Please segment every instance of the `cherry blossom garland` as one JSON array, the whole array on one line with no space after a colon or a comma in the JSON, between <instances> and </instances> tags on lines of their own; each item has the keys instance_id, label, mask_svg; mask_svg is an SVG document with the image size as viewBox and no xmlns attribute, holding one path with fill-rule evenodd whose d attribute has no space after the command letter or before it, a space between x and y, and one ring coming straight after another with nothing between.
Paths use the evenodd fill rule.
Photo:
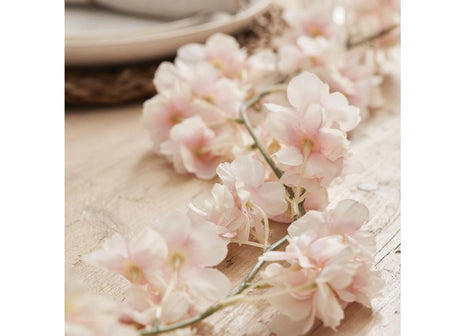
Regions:
<instances>
[{"instance_id":1,"label":"cherry blossom garland","mask_svg":"<svg viewBox=\"0 0 460 336\"><path fill-rule=\"evenodd\" d=\"M369 219L367 207L352 200L344 200L330 208L326 189L341 176L350 153L347 132L353 130L372 108L382 103L379 93L382 71L388 47L397 43L399 3L391 0L343 1L347 20L340 25L331 18L339 7L313 1L307 9L287 8L283 16L292 28L277 41L277 53L267 49L248 56L232 37L221 34L212 35L204 45L192 44L180 48L174 63L164 62L153 78L158 94L144 104L143 121L150 133L156 152L171 161L178 173L191 173L202 179L220 178L221 182L214 185L210 198L201 204L191 204L186 211L177 211L158 221L131 240L117 234L106 240L101 248L84 257L85 262L119 274L131 283L123 305L87 292L69 275L66 292L66 335L151 335L163 333L170 335L192 335L196 332L190 326L223 308L236 303L267 301L280 313L270 323L270 329L279 335L299 335L308 331L317 317L325 326L336 329L344 316L344 308L353 301L368 306L382 286L377 272L372 269L375 239L362 228ZM231 292L229 279L215 268L227 255L227 247L229 243L260 247L264 252L241 284ZM269 241L270 220L288 223L287 235L271 245ZM253 281L266 262L271 262L261 273L260 279ZM365 37L362 31L373 32ZM287 243L284 251L277 250Z\"/></svg>"}]
</instances>

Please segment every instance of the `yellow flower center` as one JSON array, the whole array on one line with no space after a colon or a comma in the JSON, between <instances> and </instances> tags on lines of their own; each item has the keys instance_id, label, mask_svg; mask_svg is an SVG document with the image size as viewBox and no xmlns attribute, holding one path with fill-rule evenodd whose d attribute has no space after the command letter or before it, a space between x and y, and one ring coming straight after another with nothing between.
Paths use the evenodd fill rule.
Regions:
<instances>
[{"instance_id":1,"label":"yellow flower center","mask_svg":"<svg viewBox=\"0 0 460 336\"><path fill-rule=\"evenodd\" d=\"M180 123L184 119L178 112L174 112L171 114L170 121L173 125Z\"/></svg>"},{"instance_id":2,"label":"yellow flower center","mask_svg":"<svg viewBox=\"0 0 460 336\"><path fill-rule=\"evenodd\" d=\"M139 266L130 260L127 260L124 265L123 268L123 275L130 281L134 283L139 283L144 281L144 276L143 272Z\"/></svg>"},{"instance_id":3,"label":"yellow flower center","mask_svg":"<svg viewBox=\"0 0 460 336\"><path fill-rule=\"evenodd\" d=\"M313 25L311 26L310 26L306 29L306 33L313 38L318 37L323 35L322 29L319 26Z\"/></svg>"},{"instance_id":4,"label":"yellow flower center","mask_svg":"<svg viewBox=\"0 0 460 336\"><path fill-rule=\"evenodd\" d=\"M168 261L170 266L175 269L179 269L185 262L185 258L183 254L178 251L174 251L170 256Z\"/></svg>"},{"instance_id":5,"label":"yellow flower center","mask_svg":"<svg viewBox=\"0 0 460 336\"><path fill-rule=\"evenodd\" d=\"M225 68L225 66L222 61L221 61L218 59L212 59L210 62L212 65L221 71L224 72Z\"/></svg>"}]
</instances>

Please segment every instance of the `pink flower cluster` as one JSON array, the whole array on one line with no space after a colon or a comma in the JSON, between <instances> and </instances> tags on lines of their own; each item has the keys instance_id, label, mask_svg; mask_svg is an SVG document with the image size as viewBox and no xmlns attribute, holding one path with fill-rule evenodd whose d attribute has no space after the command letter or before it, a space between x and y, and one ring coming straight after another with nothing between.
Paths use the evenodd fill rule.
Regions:
<instances>
[{"instance_id":1,"label":"pink flower cluster","mask_svg":"<svg viewBox=\"0 0 460 336\"><path fill-rule=\"evenodd\" d=\"M192 173L203 179L209 179L215 176L215 170L218 164L233 159L235 148L245 146L244 129L232 121L239 117L241 104L247 96L256 92L259 86L263 86L264 81L274 73L276 60L274 53L267 50L248 57L245 50L240 48L236 40L230 36L218 33L211 36L204 45L198 44L189 44L180 48L174 63L162 62L155 75L154 84L159 94L144 103L143 121L150 133L154 146L154 152L164 155L173 164L178 173Z\"/></svg>"},{"instance_id":2,"label":"pink flower cluster","mask_svg":"<svg viewBox=\"0 0 460 336\"><path fill-rule=\"evenodd\" d=\"M81 290L70 279L66 295L66 336L108 335L140 335L142 331L174 325L195 318L213 304L215 309L250 298L243 290L229 298L230 280L215 267L226 257L228 243L246 244L264 248L270 247L270 220L289 223L289 244L284 251L265 252L260 258L271 263L263 271L261 280L269 289L255 299L267 299L280 313L271 323L271 329L279 335L299 335L309 331L317 317L326 326L336 329L344 316L344 308L353 301L369 306L382 284L372 267L375 241L363 228L369 217L367 207L352 200L344 200L328 211L328 187L343 174L345 162L350 155L348 135L371 109L382 103L379 88L382 79L376 54L391 43L391 37L378 45L379 51L363 47L347 49L348 33L362 30L359 23L370 20L380 29L397 21L399 2L391 0L345 0L346 16L338 21L335 2L313 1L308 9L285 9L284 18L291 28L277 41L278 51L262 50L249 56L233 37L218 33L213 35L203 44L188 44L179 49L175 61L162 63L155 74L154 83L158 94L144 103L143 121L151 136L154 151L171 162L178 173L191 173L202 179L220 178L220 183L214 183L210 197L201 204L190 204L187 211L176 211L129 239L117 233L104 241L101 248L85 256L85 262L119 274L130 284L122 305ZM187 327L173 331L167 335L185 336L194 335L194 330ZM383 12L381 22L372 21Z\"/></svg>"},{"instance_id":3,"label":"pink flower cluster","mask_svg":"<svg viewBox=\"0 0 460 336\"><path fill-rule=\"evenodd\" d=\"M92 335L105 336L134 336L138 335L135 329L120 322L121 317L120 308L118 304L107 298L102 296L89 293L88 291L74 274L70 273L66 275L65 302L65 336L88 336Z\"/></svg>"},{"instance_id":4,"label":"pink flower cluster","mask_svg":"<svg viewBox=\"0 0 460 336\"><path fill-rule=\"evenodd\" d=\"M271 136L270 147L275 148L273 155L284 172L281 182L295 189L297 202L304 201L305 210L323 210L327 205L328 201L326 188L335 178L341 175L345 160L349 154L348 142L346 132L352 130L360 121L359 111L356 107L349 105L347 99L339 92L330 93L328 84L323 83L314 73L302 73L291 80L287 88L288 107L275 104L266 104L267 111L269 111L265 125L267 133ZM281 216L277 219L284 221Z\"/></svg>"},{"instance_id":5,"label":"pink flower cluster","mask_svg":"<svg viewBox=\"0 0 460 336\"><path fill-rule=\"evenodd\" d=\"M261 258L268 261L287 261L287 266L277 263L270 264L261 275L271 287L265 295L273 306L281 313L272 322L270 327L278 335L301 335L310 330L316 317L326 326L336 329L344 315L343 309L351 302L357 302L370 307L370 301L380 289L382 284L377 272L370 270L373 263L373 252L372 248L375 244L373 236L361 230L362 225L369 219L368 209L361 204L351 200L343 200L333 209L326 212L311 211L290 225L288 229L290 239L285 251L273 251L264 254Z\"/></svg>"},{"instance_id":6,"label":"pink flower cluster","mask_svg":"<svg viewBox=\"0 0 460 336\"><path fill-rule=\"evenodd\" d=\"M360 108L362 117L368 116L369 111L382 106L382 98L379 85L381 84L386 52L385 48L396 44L399 34L397 29L378 39L375 44L381 49L357 48L348 49L346 39L354 36L354 40L359 40L399 24L399 1L387 0L375 0L371 1L351 0L343 3L347 11L340 13L344 17L339 20L334 15L344 7L331 6L319 1L312 1L310 8L287 8L284 13L284 19L293 28L286 32L284 36L278 40L278 68L281 73L288 74L306 70L314 73L331 86L331 90L343 93L347 97L350 103Z\"/></svg>"},{"instance_id":7,"label":"pink flower cluster","mask_svg":"<svg viewBox=\"0 0 460 336\"><path fill-rule=\"evenodd\" d=\"M165 324L177 322L195 315L202 311L209 305L225 296L230 289L230 282L224 274L212 267L218 264L223 260L227 253L226 243L219 237L212 223L189 216L184 212L177 211L165 218L156 222L152 228L148 228L132 239L128 240L120 235L116 234L104 242L102 248L91 253L83 258L87 263L108 269L121 275L132 284L127 293L128 304L123 311L122 321L127 324L145 327L151 326L156 318Z\"/></svg>"},{"instance_id":8,"label":"pink flower cluster","mask_svg":"<svg viewBox=\"0 0 460 336\"><path fill-rule=\"evenodd\" d=\"M274 217L283 213L287 210L287 203L285 199L285 189L280 181L265 181L266 169L263 163L258 160L246 155L237 157L233 162L220 164L217 169L217 173L223 184L216 183L212 190L212 198L205 201L202 209L192 204L190 208L196 216L216 224L221 236L229 242L248 243L251 234L261 243L267 244L268 229L264 224L264 220Z\"/></svg>"}]
</instances>

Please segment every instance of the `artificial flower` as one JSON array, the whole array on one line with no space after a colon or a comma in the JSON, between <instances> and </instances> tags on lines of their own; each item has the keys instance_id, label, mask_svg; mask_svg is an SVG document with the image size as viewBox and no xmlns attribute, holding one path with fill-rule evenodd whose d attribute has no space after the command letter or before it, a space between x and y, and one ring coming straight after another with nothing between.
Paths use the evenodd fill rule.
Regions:
<instances>
[{"instance_id":1,"label":"artificial flower","mask_svg":"<svg viewBox=\"0 0 460 336\"><path fill-rule=\"evenodd\" d=\"M68 274L66 278L65 309L65 336L139 336L139 334L135 329L124 324L120 320L121 315L119 305L105 297L93 294L84 288L80 281L76 279L73 275Z\"/></svg>"},{"instance_id":2,"label":"artificial flower","mask_svg":"<svg viewBox=\"0 0 460 336\"><path fill-rule=\"evenodd\" d=\"M187 64L196 64L205 61L212 65L226 77L233 79L236 78L241 77L243 71L246 67L246 60L247 56L245 50L240 48L239 44L234 37L220 33L215 33L207 39L206 44L191 43L179 48L177 54L177 61L186 63Z\"/></svg>"},{"instance_id":3,"label":"artificial flower","mask_svg":"<svg viewBox=\"0 0 460 336\"><path fill-rule=\"evenodd\" d=\"M230 283L227 277L223 273L212 267L220 263L225 257L227 253L227 249L226 242L221 239L214 224L205 220L193 220L188 216L186 212L176 211L166 217L159 220L154 223L154 228L159 231L167 242L168 254L167 262L171 268L177 269L180 280L187 286L189 292L193 297L197 304L202 308L211 303L224 297L230 289Z\"/></svg>"},{"instance_id":4,"label":"artificial flower","mask_svg":"<svg viewBox=\"0 0 460 336\"><path fill-rule=\"evenodd\" d=\"M348 199L340 201L334 208L324 212L316 211L311 211L292 223L288 229L288 233L292 236L297 236L307 232L322 237L330 235L340 235L354 246L358 248L367 255L374 255L375 239L372 234L362 229L363 225L367 223L369 219L369 211L366 206L353 200Z\"/></svg>"},{"instance_id":5,"label":"artificial flower","mask_svg":"<svg viewBox=\"0 0 460 336\"><path fill-rule=\"evenodd\" d=\"M193 173L198 177L204 179L212 179L215 175L218 164L232 157L232 149L234 145L233 135L229 129L225 129L220 133L208 128L201 117L196 116L184 120L172 128L170 132L170 139L161 144L160 153L164 155L173 163L175 168L178 173Z\"/></svg>"},{"instance_id":6,"label":"artificial flower","mask_svg":"<svg viewBox=\"0 0 460 336\"><path fill-rule=\"evenodd\" d=\"M193 204L190 204L190 211L192 216L197 216L215 224L219 234L228 242L234 239L244 242L249 240L251 224L251 219L260 220L260 217L253 215L249 216L239 204L236 204L232 193L228 187L224 185L216 183L212 189L212 198L205 200L201 208Z\"/></svg>"},{"instance_id":7,"label":"artificial flower","mask_svg":"<svg viewBox=\"0 0 460 336\"><path fill-rule=\"evenodd\" d=\"M287 204L285 200L285 191L283 185L278 181L265 181L266 170L264 166L261 162L246 155L238 157L231 163L226 162L221 164L217 167L217 174L222 180L224 185L228 186L237 198L242 207L247 206L251 207L251 203L259 207L270 217L278 215L284 212L287 208Z\"/></svg>"},{"instance_id":8,"label":"artificial flower","mask_svg":"<svg viewBox=\"0 0 460 336\"><path fill-rule=\"evenodd\" d=\"M92 252L82 258L86 263L108 269L121 275L134 284L143 285L149 284L156 285L157 280L161 277L159 270L166 259L168 251L166 243L162 236L152 229L144 229L141 233L132 240L128 240L117 233L104 241L101 249Z\"/></svg>"}]
</instances>

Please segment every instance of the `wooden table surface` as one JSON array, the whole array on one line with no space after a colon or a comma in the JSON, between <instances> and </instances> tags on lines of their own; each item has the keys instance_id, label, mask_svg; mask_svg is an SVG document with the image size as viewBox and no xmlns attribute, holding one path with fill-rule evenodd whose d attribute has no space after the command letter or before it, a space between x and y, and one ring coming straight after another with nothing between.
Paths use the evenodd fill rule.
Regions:
<instances>
[{"instance_id":1,"label":"wooden table surface","mask_svg":"<svg viewBox=\"0 0 460 336\"><path fill-rule=\"evenodd\" d=\"M131 238L155 220L174 209L185 207L189 202L209 195L214 181L201 181L190 175L178 175L164 158L155 156L150 150L151 144L147 133L140 125L141 103L122 107L74 109L66 109L66 248L65 252L66 268L72 268L80 275L91 290L121 300L128 285L126 281L119 276L83 263L81 257L99 246L102 240L117 232ZM354 303L346 309L346 316L337 333L317 323L309 335L319 336L330 335L400 335L400 131L399 104L399 89L393 85L386 85L386 95L391 98L384 108L359 125L352 135L351 171L340 183L330 189L330 200L334 202L347 198L362 202L370 208L371 218L367 228L376 234L378 252L375 256L375 267L381 271L386 283L382 296L373 301L373 311ZM208 318L198 329L200 335L270 335L267 324L275 312L271 307L264 305L246 305L240 304L223 310ZM260 249L248 246L239 247L231 246L227 257L219 267L235 285L243 278L260 253ZM272 242L285 233L286 226L282 224L272 224L273 231L270 238Z\"/></svg>"}]
</instances>

